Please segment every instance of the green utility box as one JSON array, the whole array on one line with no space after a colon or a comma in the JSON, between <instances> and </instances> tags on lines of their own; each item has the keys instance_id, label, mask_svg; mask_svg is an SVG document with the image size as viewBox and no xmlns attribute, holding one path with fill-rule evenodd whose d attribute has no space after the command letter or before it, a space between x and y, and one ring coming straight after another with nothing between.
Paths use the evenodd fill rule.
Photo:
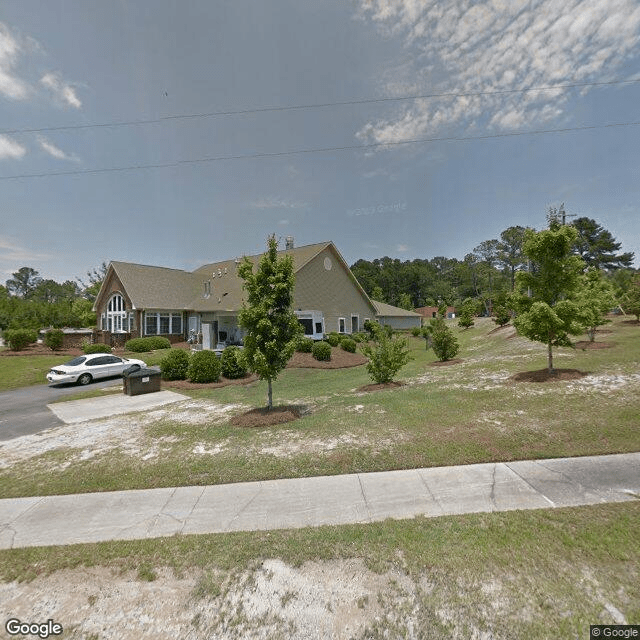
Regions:
<instances>
[{"instance_id":1,"label":"green utility box","mask_svg":"<svg viewBox=\"0 0 640 640\"><path fill-rule=\"evenodd\" d=\"M123 371L123 390L124 394L131 396L160 391L161 389L161 373L159 369L145 368L138 368L130 367Z\"/></svg>"}]
</instances>

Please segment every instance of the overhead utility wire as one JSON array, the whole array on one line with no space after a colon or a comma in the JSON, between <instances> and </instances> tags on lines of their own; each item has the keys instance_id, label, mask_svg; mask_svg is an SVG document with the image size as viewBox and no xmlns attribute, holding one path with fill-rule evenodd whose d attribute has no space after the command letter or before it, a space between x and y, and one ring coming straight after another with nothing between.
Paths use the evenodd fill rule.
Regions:
<instances>
[{"instance_id":1,"label":"overhead utility wire","mask_svg":"<svg viewBox=\"0 0 640 640\"><path fill-rule=\"evenodd\" d=\"M580 83L535 87L520 89L510 89L474 92L454 93L440 93L354 100L347 101L246 109L208 112L191 114L180 114L165 116L154 119L144 119L106 123L98 123L79 125L70 125L30 128L0 130L0 134L41 133L46 132L100 128L111 128L152 124L158 124L174 120L200 119L205 118L262 113L313 109L340 106L359 105L412 100L458 97L467 97L521 93L585 87L604 86L640 83L640 79Z\"/></svg>"},{"instance_id":2,"label":"overhead utility wire","mask_svg":"<svg viewBox=\"0 0 640 640\"><path fill-rule=\"evenodd\" d=\"M640 121L636 122L614 123L603 125L592 125L557 129L535 130L478 136L429 138L390 142L384 142L334 147L303 149L289 151L210 157L195 159L189 159L163 163L92 169L0 176L0 181L10 180L105 173L176 167L183 165L234 160L281 157L295 155L353 150L362 150L385 147L414 144L440 142L471 141L521 136L570 132L640 125Z\"/></svg>"}]
</instances>

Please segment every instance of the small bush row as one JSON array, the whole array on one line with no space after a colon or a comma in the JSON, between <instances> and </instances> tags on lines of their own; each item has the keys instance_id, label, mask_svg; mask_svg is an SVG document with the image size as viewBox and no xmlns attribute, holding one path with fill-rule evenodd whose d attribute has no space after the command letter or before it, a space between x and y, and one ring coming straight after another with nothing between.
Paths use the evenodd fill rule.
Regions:
<instances>
[{"instance_id":1,"label":"small bush row","mask_svg":"<svg viewBox=\"0 0 640 640\"><path fill-rule=\"evenodd\" d=\"M327 340L326 342L324 341L315 342L312 348L312 354L315 359L319 361L331 361L331 343Z\"/></svg>"},{"instance_id":2,"label":"small bush row","mask_svg":"<svg viewBox=\"0 0 640 640\"><path fill-rule=\"evenodd\" d=\"M148 352L154 350L171 348L171 344L168 338L159 336L149 336L147 337L130 339L125 344L125 350L133 352Z\"/></svg>"},{"instance_id":3,"label":"small bush row","mask_svg":"<svg viewBox=\"0 0 640 640\"><path fill-rule=\"evenodd\" d=\"M37 342L37 333L35 330L23 329L13 329L4 331L4 340L12 351L20 351L30 344Z\"/></svg>"},{"instance_id":4,"label":"small bush row","mask_svg":"<svg viewBox=\"0 0 640 640\"><path fill-rule=\"evenodd\" d=\"M82 349L85 354L106 353L111 353L112 349L109 345L102 343L96 343L92 344L85 341L82 345Z\"/></svg>"},{"instance_id":5,"label":"small bush row","mask_svg":"<svg viewBox=\"0 0 640 640\"><path fill-rule=\"evenodd\" d=\"M228 379L236 379L244 377L247 373L247 367L242 350L235 346L229 346L222 353L220 358L212 351L205 350L196 352L190 355L187 351L180 349L172 349L160 362L162 378L166 380L188 380L195 383L203 383L218 382L221 375Z\"/></svg>"}]
</instances>

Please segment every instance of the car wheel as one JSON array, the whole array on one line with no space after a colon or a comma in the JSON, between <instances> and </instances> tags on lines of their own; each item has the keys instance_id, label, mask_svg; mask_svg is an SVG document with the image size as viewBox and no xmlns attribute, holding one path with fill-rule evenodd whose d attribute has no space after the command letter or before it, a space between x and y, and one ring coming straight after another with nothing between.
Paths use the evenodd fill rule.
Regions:
<instances>
[{"instance_id":1,"label":"car wheel","mask_svg":"<svg viewBox=\"0 0 640 640\"><path fill-rule=\"evenodd\" d=\"M81 375L78 379L78 383L81 385L87 385L92 381L92 377L90 374L86 373Z\"/></svg>"}]
</instances>

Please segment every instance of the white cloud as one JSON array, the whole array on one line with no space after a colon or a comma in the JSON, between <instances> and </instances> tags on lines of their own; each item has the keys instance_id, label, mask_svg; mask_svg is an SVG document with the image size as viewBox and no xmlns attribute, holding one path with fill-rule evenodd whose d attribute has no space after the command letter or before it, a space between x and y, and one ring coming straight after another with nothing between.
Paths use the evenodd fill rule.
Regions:
<instances>
[{"instance_id":1,"label":"white cloud","mask_svg":"<svg viewBox=\"0 0 640 640\"><path fill-rule=\"evenodd\" d=\"M20 159L26 154L26 148L14 140L9 137L4 135L0 135L0 160L9 158L12 159Z\"/></svg>"},{"instance_id":2,"label":"white cloud","mask_svg":"<svg viewBox=\"0 0 640 640\"><path fill-rule=\"evenodd\" d=\"M11 33L5 24L0 23L0 94L12 99L19 100L25 99L29 93L27 84L15 74L14 68L22 51L21 45L19 39Z\"/></svg>"},{"instance_id":3,"label":"white cloud","mask_svg":"<svg viewBox=\"0 0 640 640\"><path fill-rule=\"evenodd\" d=\"M285 226L289 225L290 223L291 222L287 219L282 219L278 221L278 225Z\"/></svg>"},{"instance_id":4,"label":"white cloud","mask_svg":"<svg viewBox=\"0 0 640 640\"><path fill-rule=\"evenodd\" d=\"M445 3L434 0L360 0L360 17L374 21L385 36L403 36L409 49L418 52L410 61L394 67L392 75L381 74L386 95L402 95L409 80L417 84L416 92L461 94L609 80L633 57L637 58L640 41L640 7L637 0L455 0ZM357 134L360 139L381 144L430 136L452 127L467 128L476 123L485 124L497 131L530 128L565 115L572 94L570 89L557 88L553 91L545 91L417 100L412 105L403 107L392 117L366 123Z\"/></svg>"},{"instance_id":5,"label":"white cloud","mask_svg":"<svg viewBox=\"0 0 640 640\"><path fill-rule=\"evenodd\" d=\"M306 202L294 201L272 196L267 196L252 202L250 206L257 209L295 209L304 208L308 206Z\"/></svg>"},{"instance_id":6,"label":"white cloud","mask_svg":"<svg viewBox=\"0 0 640 640\"><path fill-rule=\"evenodd\" d=\"M75 162L79 161L78 157L73 154L68 154L59 148L46 138L43 136L36 136L39 144L43 150L56 159L73 161Z\"/></svg>"},{"instance_id":7,"label":"white cloud","mask_svg":"<svg viewBox=\"0 0 640 640\"><path fill-rule=\"evenodd\" d=\"M396 245L396 251L401 252L401 253L408 252L410 249L411 248L407 245L403 244L400 244Z\"/></svg>"},{"instance_id":8,"label":"white cloud","mask_svg":"<svg viewBox=\"0 0 640 640\"><path fill-rule=\"evenodd\" d=\"M61 78L59 73L55 72L49 72L40 79L40 83L51 91L56 98L69 106L79 109L83 104L77 96L73 87L69 84L64 82Z\"/></svg>"}]
</instances>

